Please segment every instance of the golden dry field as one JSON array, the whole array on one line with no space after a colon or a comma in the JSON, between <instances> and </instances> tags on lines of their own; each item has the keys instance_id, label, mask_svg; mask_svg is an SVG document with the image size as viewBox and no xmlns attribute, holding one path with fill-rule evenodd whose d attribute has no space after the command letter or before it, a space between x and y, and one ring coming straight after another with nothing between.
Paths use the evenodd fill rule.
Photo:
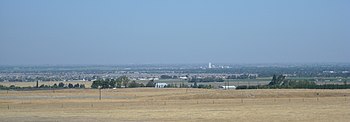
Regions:
<instances>
[{"instance_id":1,"label":"golden dry field","mask_svg":"<svg viewBox=\"0 0 350 122\"><path fill-rule=\"evenodd\" d=\"M99 100L99 90L95 89L75 89L53 90L17 91L0 90L0 121L31 122L35 122L39 121L46 122L67 122L71 121L75 122L106 121L203 121L270 121L330 121L345 122L350 121L350 90L316 90L286 89L231 90L209 89L173 89L169 88L165 89L145 88L128 88L124 89L102 89L102 100Z\"/></svg>"}]
</instances>

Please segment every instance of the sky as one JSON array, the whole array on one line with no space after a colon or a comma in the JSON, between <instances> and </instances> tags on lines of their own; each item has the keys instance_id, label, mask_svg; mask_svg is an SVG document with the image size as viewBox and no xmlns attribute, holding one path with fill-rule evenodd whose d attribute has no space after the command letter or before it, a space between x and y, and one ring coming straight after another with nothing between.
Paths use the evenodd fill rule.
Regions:
<instances>
[{"instance_id":1,"label":"sky","mask_svg":"<svg viewBox=\"0 0 350 122\"><path fill-rule=\"evenodd\" d=\"M30 65L55 64L178 64L205 63L209 62L218 63L309 63L350 62L350 0L344 0L0 0L0 65Z\"/></svg>"}]
</instances>

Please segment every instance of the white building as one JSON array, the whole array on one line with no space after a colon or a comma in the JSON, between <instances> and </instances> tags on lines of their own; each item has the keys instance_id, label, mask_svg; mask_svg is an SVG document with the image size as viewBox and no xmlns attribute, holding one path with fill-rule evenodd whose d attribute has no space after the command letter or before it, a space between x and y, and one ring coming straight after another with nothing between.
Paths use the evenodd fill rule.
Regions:
<instances>
[{"instance_id":1,"label":"white building","mask_svg":"<svg viewBox=\"0 0 350 122\"><path fill-rule=\"evenodd\" d=\"M236 86L220 86L220 88L225 89L236 89Z\"/></svg>"},{"instance_id":2,"label":"white building","mask_svg":"<svg viewBox=\"0 0 350 122\"><path fill-rule=\"evenodd\" d=\"M185 76L180 76L182 77L178 77L183 80L187 80L189 78Z\"/></svg>"},{"instance_id":3,"label":"white building","mask_svg":"<svg viewBox=\"0 0 350 122\"><path fill-rule=\"evenodd\" d=\"M163 88L169 84L165 83L156 83L155 86L155 88Z\"/></svg>"},{"instance_id":4,"label":"white building","mask_svg":"<svg viewBox=\"0 0 350 122\"><path fill-rule=\"evenodd\" d=\"M148 78L148 80L159 80L159 78Z\"/></svg>"}]
</instances>

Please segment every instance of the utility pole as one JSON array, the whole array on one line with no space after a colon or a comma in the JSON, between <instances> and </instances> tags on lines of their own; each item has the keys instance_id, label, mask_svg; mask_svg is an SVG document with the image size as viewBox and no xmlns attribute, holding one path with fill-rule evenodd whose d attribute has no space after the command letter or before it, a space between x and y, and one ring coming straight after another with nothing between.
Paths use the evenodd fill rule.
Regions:
<instances>
[{"instance_id":1,"label":"utility pole","mask_svg":"<svg viewBox=\"0 0 350 122\"><path fill-rule=\"evenodd\" d=\"M99 86L98 90L99 88L99 99L100 101L102 97L101 96L101 89L103 89Z\"/></svg>"},{"instance_id":2,"label":"utility pole","mask_svg":"<svg viewBox=\"0 0 350 122\"><path fill-rule=\"evenodd\" d=\"M99 100L101 100L101 87L99 90Z\"/></svg>"}]
</instances>

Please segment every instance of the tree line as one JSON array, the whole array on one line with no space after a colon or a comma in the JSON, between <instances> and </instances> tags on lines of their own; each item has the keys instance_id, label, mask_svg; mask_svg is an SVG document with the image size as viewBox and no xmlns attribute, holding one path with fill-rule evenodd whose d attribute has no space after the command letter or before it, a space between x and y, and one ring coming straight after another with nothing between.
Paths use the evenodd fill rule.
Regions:
<instances>
[{"instance_id":1,"label":"tree line","mask_svg":"<svg viewBox=\"0 0 350 122\"><path fill-rule=\"evenodd\" d=\"M116 79L101 79L94 81L93 82L91 86L91 88L103 88L101 89L110 88L128 88L145 87L150 87L150 86L154 87L154 84L151 85L149 84L144 85L143 83L138 83L135 81L131 81L130 83L130 79L126 76L121 76Z\"/></svg>"},{"instance_id":2,"label":"tree line","mask_svg":"<svg viewBox=\"0 0 350 122\"><path fill-rule=\"evenodd\" d=\"M348 82L344 80L344 84L327 84L319 85L314 82L315 81L301 80L294 80L286 79L286 77L282 75L276 76L277 75L273 75L273 77L271 81L268 85L248 86L239 86L235 89L350 89L350 85L346 83Z\"/></svg>"},{"instance_id":3,"label":"tree line","mask_svg":"<svg viewBox=\"0 0 350 122\"><path fill-rule=\"evenodd\" d=\"M202 82L224 82L224 79L222 78L211 77L199 78L194 77L192 78L188 81L189 83Z\"/></svg>"},{"instance_id":4,"label":"tree line","mask_svg":"<svg viewBox=\"0 0 350 122\"><path fill-rule=\"evenodd\" d=\"M35 86L19 87L21 86L12 85L8 86L0 85L0 90L16 89L38 89L53 88L85 88L85 84L80 84L78 83L74 84L70 83L66 84L62 82L61 82L57 84L56 83L52 85L46 85L44 84L38 85L38 81L36 86Z\"/></svg>"}]
</instances>

